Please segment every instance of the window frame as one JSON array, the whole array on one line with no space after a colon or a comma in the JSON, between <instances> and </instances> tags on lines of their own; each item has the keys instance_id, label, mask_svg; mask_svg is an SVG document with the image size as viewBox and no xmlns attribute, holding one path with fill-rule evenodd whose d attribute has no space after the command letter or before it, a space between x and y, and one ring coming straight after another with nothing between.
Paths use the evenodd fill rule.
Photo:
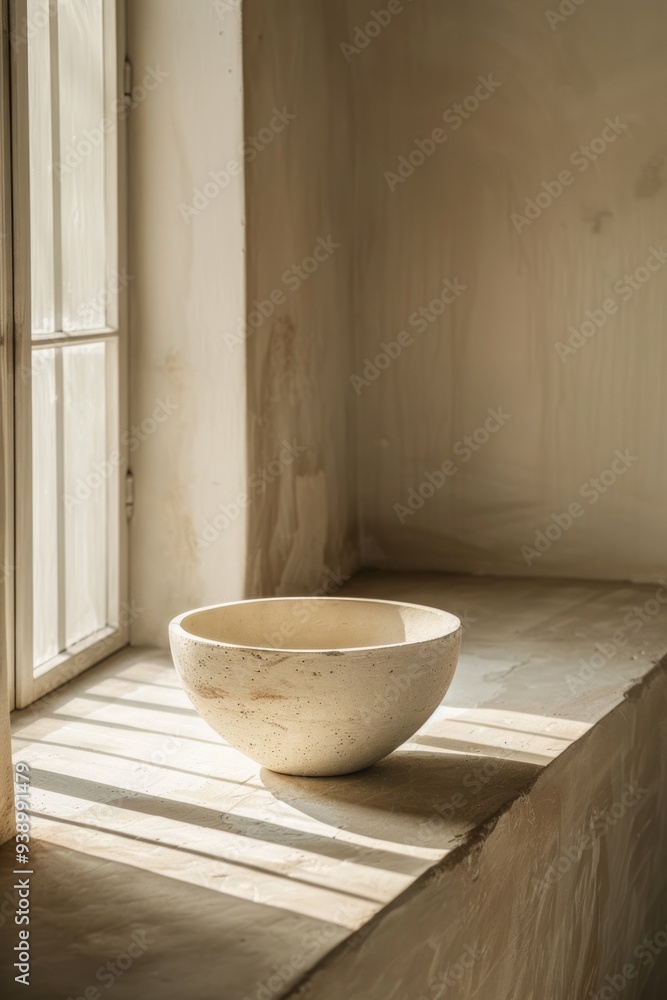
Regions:
<instances>
[{"instance_id":1,"label":"window frame","mask_svg":"<svg viewBox=\"0 0 667 1000\"><path fill-rule=\"evenodd\" d=\"M13 575L15 620L14 669L9 673L14 682L10 695L12 707L23 708L128 644L130 619L128 599L128 526L125 501L128 470L128 370L128 310L126 285L119 288L111 326L72 334L33 337L31 319L29 123L28 118L28 47L21 33L27 24L27 0L9 0L11 82L13 239L14 393L14 449L15 571ZM116 476L111 479L119 521L106 524L111 542L118 547L117 605L119 609L117 625L106 627L69 648L35 670L33 661L32 510L32 405L31 378L22 378L20 373L31 372L33 351L64 344L100 342L111 339L117 342L118 397L115 401L120 459ZM114 142L107 144L105 167L106 214L105 221L107 255L106 274L108 287L116 274L127 275L127 116L115 113L125 101L125 5L123 0L103 0L105 36L115 37L114 60L105 60L105 114L114 115Z\"/></svg>"},{"instance_id":2,"label":"window frame","mask_svg":"<svg viewBox=\"0 0 667 1000\"><path fill-rule=\"evenodd\" d=\"M0 255L0 521L0 599L3 603L0 607L0 681L8 683L10 695L14 687L14 577L15 563L14 540L14 423L13 387L14 377L13 352L13 254L5 249L12 246L11 157L10 120L11 111L9 41L9 12L7 0L1 0L0 12L2 31L0 49L0 231L3 251ZM6 665L7 677L3 677L3 664L3 660Z\"/></svg>"}]
</instances>

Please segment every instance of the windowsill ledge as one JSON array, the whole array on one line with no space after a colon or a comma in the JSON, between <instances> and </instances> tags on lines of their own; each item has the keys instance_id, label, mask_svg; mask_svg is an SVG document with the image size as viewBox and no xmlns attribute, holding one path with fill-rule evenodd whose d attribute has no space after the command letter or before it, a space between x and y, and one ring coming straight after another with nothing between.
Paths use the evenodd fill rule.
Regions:
<instances>
[{"instance_id":1,"label":"windowsill ledge","mask_svg":"<svg viewBox=\"0 0 667 1000\"><path fill-rule=\"evenodd\" d=\"M167 652L124 651L14 718L15 757L32 766L33 862L42 887L34 899L34 978L43 967L53 993L81 995L104 962L127 950L134 932L147 934L148 947L126 975L123 996L268 1000L291 993L314 998L436 997L452 964L461 964L460 997L502 996L507 983L522 997L516 951L527 947L525 975L532 976L530 943L555 920L564 935L543 961L541 976L564 975L561 966L587 919L597 926L603 904L613 924L617 907L625 914L620 949L651 929L630 926L652 909L643 896L657 890L651 863L637 874L626 854L625 895L633 894L632 919L623 893L596 905L600 857L608 864L639 836L650 854L657 827L645 832L659 795L658 736L647 731L666 694L665 672L654 668L667 653L664 606L654 599L658 586L564 581L367 573L356 576L343 593L435 604L460 615L465 625L463 650L456 676L442 706L410 743L368 771L333 779L297 779L266 772L219 740L195 713L178 683ZM553 880L551 866L616 800L626 802L623 814ZM589 989L615 959L600 944ZM582 995L590 980L580 980L568 995Z\"/></svg>"}]
</instances>

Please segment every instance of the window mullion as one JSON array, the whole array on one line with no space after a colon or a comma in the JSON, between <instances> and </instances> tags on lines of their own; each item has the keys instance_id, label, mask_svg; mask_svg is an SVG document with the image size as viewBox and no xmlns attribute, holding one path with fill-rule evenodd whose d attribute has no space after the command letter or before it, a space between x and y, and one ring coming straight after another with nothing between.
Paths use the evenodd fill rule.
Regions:
<instances>
[{"instance_id":1,"label":"window mullion","mask_svg":"<svg viewBox=\"0 0 667 1000\"><path fill-rule=\"evenodd\" d=\"M56 520L57 542L58 635L58 647L61 652L67 648L67 634L66 581L67 577L65 523L65 444L64 421L65 417L63 359L63 348L56 348L55 353L55 387L56 397L55 404L56 426L55 442L56 452L56 501L57 505Z\"/></svg>"},{"instance_id":2,"label":"window mullion","mask_svg":"<svg viewBox=\"0 0 667 1000\"><path fill-rule=\"evenodd\" d=\"M54 328L57 333L63 331L62 244L62 231L60 178L56 165L60 163L61 130L60 117L59 55L58 48L58 4L54 4L50 9L49 39L50 43L50 84L51 106L51 144L52 162L51 167L53 199L52 204L53 220L54 314Z\"/></svg>"}]
</instances>

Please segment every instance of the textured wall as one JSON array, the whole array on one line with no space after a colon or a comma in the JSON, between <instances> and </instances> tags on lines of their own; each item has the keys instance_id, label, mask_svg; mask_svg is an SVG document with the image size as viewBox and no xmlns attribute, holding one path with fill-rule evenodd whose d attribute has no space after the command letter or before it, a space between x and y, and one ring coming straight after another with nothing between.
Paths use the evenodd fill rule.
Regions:
<instances>
[{"instance_id":1,"label":"textured wall","mask_svg":"<svg viewBox=\"0 0 667 1000\"><path fill-rule=\"evenodd\" d=\"M584 3L557 17L522 0L392 2L372 15L364 2L246 0L243 6L243 98L238 4L141 0L130 5L130 48L136 72L159 63L170 75L132 114L130 134L134 356L133 424L150 415L157 400L174 400L177 408L132 459L137 482L132 589L143 612L134 625L134 641L162 641L166 618L186 606L248 594L330 591L357 565L357 525L362 524L361 562L384 567L642 579L660 578L667 544L661 510L667 495L661 317L666 277L660 210L664 202L667 11L657 1ZM243 172L245 176L247 271L243 267Z\"/></svg>"},{"instance_id":2,"label":"textured wall","mask_svg":"<svg viewBox=\"0 0 667 1000\"><path fill-rule=\"evenodd\" d=\"M245 100L245 134L254 151L246 164L247 262L247 337L250 480L248 586L249 594L332 592L356 564L356 497L352 400L347 390L352 363L351 260L354 213L351 199L349 71L338 47L346 32L345 5L335 2L304 3L300 0L244 0L243 9ZM276 121L276 108L285 122Z\"/></svg>"},{"instance_id":3,"label":"textured wall","mask_svg":"<svg viewBox=\"0 0 667 1000\"><path fill-rule=\"evenodd\" d=\"M171 616L190 607L243 597L246 511L241 498L246 489L245 358L243 350L230 353L224 338L244 313L242 101L240 13L237 7L223 13L209 2L184 3L179 0L133 0L129 5L129 50L136 86L152 68L161 80L133 110L130 119L130 289L133 344L130 460L136 483L136 509L131 531L132 642L166 645L166 625Z\"/></svg>"},{"instance_id":4,"label":"textured wall","mask_svg":"<svg viewBox=\"0 0 667 1000\"><path fill-rule=\"evenodd\" d=\"M460 571L648 579L660 577L667 553L664 513L667 492L664 311L667 274L663 252L666 165L667 8L657 0L589 2L562 6L573 13L547 16L548 5L519 0L407 0L378 32L364 0L351 0L343 63L351 73L356 154L354 178L357 375L364 378L364 364L405 329L412 340L385 369L347 387L356 405L364 564ZM454 464L427 500L410 493L449 460ZM551 515L564 513L573 502L581 508L561 538ZM520 552L552 523L544 553ZM631 454L597 486L589 482L611 467L617 449ZM429 317L417 313L439 295L447 279L452 286ZM511 416L485 427L490 407ZM559 194L558 175L569 170Z\"/></svg>"}]
</instances>

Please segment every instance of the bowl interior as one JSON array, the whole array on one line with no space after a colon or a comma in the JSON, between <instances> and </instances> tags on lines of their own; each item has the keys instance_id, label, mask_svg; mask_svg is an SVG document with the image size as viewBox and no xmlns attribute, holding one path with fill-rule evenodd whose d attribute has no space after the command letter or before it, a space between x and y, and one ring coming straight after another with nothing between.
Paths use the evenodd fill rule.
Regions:
<instances>
[{"instance_id":1,"label":"bowl interior","mask_svg":"<svg viewBox=\"0 0 667 1000\"><path fill-rule=\"evenodd\" d=\"M392 602L344 598L278 598L234 603L194 611L180 617L180 626L187 633L212 642L257 649L310 650L330 650L363 649L428 641L456 631L460 623L455 616L438 609Z\"/></svg>"}]
</instances>

